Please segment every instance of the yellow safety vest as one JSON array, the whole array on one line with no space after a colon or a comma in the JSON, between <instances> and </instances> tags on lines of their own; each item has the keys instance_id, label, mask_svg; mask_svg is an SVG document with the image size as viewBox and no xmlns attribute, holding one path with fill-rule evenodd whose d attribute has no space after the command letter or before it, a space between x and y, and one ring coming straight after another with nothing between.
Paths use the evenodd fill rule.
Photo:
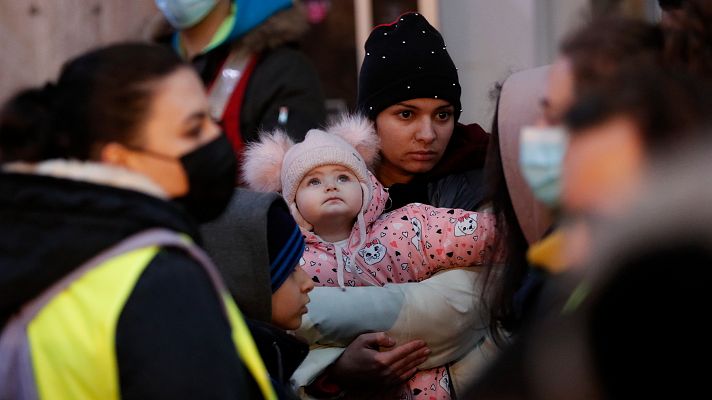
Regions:
<instances>
[{"instance_id":1,"label":"yellow safety vest","mask_svg":"<svg viewBox=\"0 0 712 400\"><path fill-rule=\"evenodd\" d=\"M9 321L0 338L0 383L0 398L79 399L120 399L118 368L115 349L115 331L123 308L140 276L163 246L182 247L204 267L222 298L224 310L232 328L232 338L240 357L257 383L264 398L272 400L277 398L264 365L240 312L222 283L216 269L205 254L187 239L171 231L155 229L135 235L89 261L43 293L23 308L19 315Z\"/></svg>"}]
</instances>

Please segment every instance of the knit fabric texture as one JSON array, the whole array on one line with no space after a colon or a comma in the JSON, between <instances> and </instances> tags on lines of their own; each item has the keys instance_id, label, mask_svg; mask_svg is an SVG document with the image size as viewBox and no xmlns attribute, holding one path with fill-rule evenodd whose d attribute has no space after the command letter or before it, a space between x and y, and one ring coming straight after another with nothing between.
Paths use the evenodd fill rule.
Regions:
<instances>
[{"instance_id":1,"label":"knit fabric texture","mask_svg":"<svg viewBox=\"0 0 712 400\"><path fill-rule=\"evenodd\" d=\"M297 224L287 208L281 202L272 204L269 210L267 220L267 234L270 269L271 287L272 293L276 292L279 288L294 270L303 254L305 246L304 238Z\"/></svg>"},{"instance_id":2,"label":"knit fabric texture","mask_svg":"<svg viewBox=\"0 0 712 400\"><path fill-rule=\"evenodd\" d=\"M456 67L448 53L442 35L419 13L406 13L391 23L375 27L364 45L366 53L360 72L357 105L358 109L372 120L384 109L399 102L419 98L430 98L446 100L454 106L454 114L457 121L461 112L461 104L460 100L461 90Z\"/></svg>"},{"instance_id":3,"label":"knit fabric texture","mask_svg":"<svg viewBox=\"0 0 712 400\"><path fill-rule=\"evenodd\" d=\"M305 175L315 168L326 165L341 165L352 171L361 183L365 183L368 188L370 188L367 166L358 151L350 144L338 136L316 129L312 129L307 134L305 140L292 146L285 154L281 171L282 193L286 201L290 205L294 203L297 189ZM365 200L370 201L370 191L364 194Z\"/></svg>"}]
</instances>

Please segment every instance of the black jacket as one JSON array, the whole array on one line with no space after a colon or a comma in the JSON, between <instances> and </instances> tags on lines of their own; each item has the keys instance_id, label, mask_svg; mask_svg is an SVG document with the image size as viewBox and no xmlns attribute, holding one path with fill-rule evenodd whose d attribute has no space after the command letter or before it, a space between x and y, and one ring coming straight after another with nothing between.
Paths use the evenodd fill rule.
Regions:
<instances>
[{"instance_id":1,"label":"black jacket","mask_svg":"<svg viewBox=\"0 0 712 400\"><path fill-rule=\"evenodd\" d=\"M220 300L203 268L181 250L164 247L148 265L129 297L120 315L116 330L116 349L121 397L125 399L168 398L252 398L251 383L232 342L230 326L222 310ZM139 192L84 182L35 175L1 173L0 178L0 327L27 301L96 254L134 233L153 227L167 228L198 239L196 228L182 209L171 203Z\"/></svg>"},{"instance_id":2,"label":"black jacket","mask_svg":"<svg viewBox=\"0 0 712 400\"><path fill-rule=\"evenodd\" d=\"M318 74L308 58L296 46L296 41L309 26L299 8L292 7L275 14L243 36L226 42L190 60L204 82L208 86L214 81L230 51L234 48L247 49L250 53L260 55L248 82L240 112L240 131L244 143L256 140L260 131L268 131L281 126L296 141L302 141L308 130L320 127L326 120L325 100ZM165 24L156 28L152 40L172 46L174 32ZM278 121L280 107L288 107L288 119L285 126L280 125Z\"/></svg>"},{"instance_id":3,"label":"black jacket","mask_svg":"<svg viewBox=\"0 0 712 400\"><path fill-rule=\"evenodd\" d=\"M270 375L274 387L280 399L297 399L296 394L290 385L290 378L297 368L306 357L309 351L309 345L305 342L279 328L267 323L247 319L248 326L261 356Z\"/></svg>"}]
</instances>

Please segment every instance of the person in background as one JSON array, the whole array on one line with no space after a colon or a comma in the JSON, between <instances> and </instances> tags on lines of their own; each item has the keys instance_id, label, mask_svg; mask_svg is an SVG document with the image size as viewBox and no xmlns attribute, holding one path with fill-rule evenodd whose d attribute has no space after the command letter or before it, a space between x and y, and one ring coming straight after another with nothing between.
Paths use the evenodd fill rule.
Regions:
<instances>
[{"instance_id":1,"label":"person in background","mask_svg":"<svg viewBox=\"0 0 712 400\"><path fill-rule=\"evenodd\" d=\"M358 110L374 122L377 133L381 140L380 162L375 168L375 176L389 191L392 203L390 209L398 208L406 204L418 202L438 207L474 210L480 205L484 196L482 173L489 135L477 124L465 125L457 122L463 112L460 99L461 91L457 70L448 52L441 34L419 13L406 13L391 23L375 27L365 44L366 55L360 70L357 105Z\"/></svg>"},{"instance_id":2,"label":"person in background","mask_svg":"<svg viewBox=\"0 0 712 400\"><path fill-rule=\"evenodd\" d=\"M237 188L226 211L216 220L201 226L207 252L215 261L234 299L246 318L247 323L280 398L295 398L296 394L290 385L290 377L306 356L309 350L307 343L297 338L290 332L299 328L309 300L309 293L315 284L298 264L304 252L304 240L298 227L281 197L275 193L263 193Z\"/></svg>"},{"instance_id":3,"label":"person in background","mask_svg":"<svg viewBox=\"0 0 712 400\"><path fill-rule=\"evenodd\" d=\"M314 68L308 60L293 44L309 28L299 4L289 0L156 0L156 4L172 27L165 26L154 34L155 39L170 46L183 58L193 64L209 91L212 117L222 124L238 156L245 144L256 139L259 131L282 127L296 140L301 140L309 129L319 127L325 120L324 98L319 78Z\"/></svg>"},{"instance_id":4,"label":"person in background","mask_svg":"<svg viewBox=\"0 0 712 400\"><path fill-rule=\"evenodd\" d=\"M406 13L391 23L375 27L365 45L365 56L359 78L358 109L373 122L381 142L380 161L372 172L388 189L390 201L386 211L417 202L437 207L476 210L482 201L484 193L481 180L488 134L476 124L466 126L455 123L461 112L459 83L456 69L440 34L419 13ZM356 397L359 389L382 388L382 392L408 381L410 373L416 365L411 357L424 349L424 340L413 340L397 345L392 336L383 332L360 334L341 352L312 350L303 366L324 364L308 362L313 357L322 361L330 358L329 367L316 368L317 379L307 378L303 382L313 396L329 397L344 392ZM477 299L479 295L479 273L466 269L457 269L443 272L423 282L394 285L388 291L381 288L353 288L375 304L390 304L398 310L404 298L417 305L419 298L437 288L439 294L424 309L443 311L434 313L430 322L453 334L452 343L457 342L459 337L481 337L483 315ZM493 355L478 342L470 343L469 350L462 358L468 371L477 371ZM456 395L449 389L441 390L439 385L415 389L409 395L415 398L427 398L432 394L446 397ZM337 303L338 289L317 287L311 296L316 300ZM442 382L450 381L456 392L470 379L455 382L446 370L457 366L439 368ZM449 315L454 312L460 317L440 321L434 314Z\"/></svg>"},{"instance_id":5,"label":"person in background","mask_svg":"<svg viewBox=\"0 0 712 400\"><path fill-rule=\"evenodd\" d=\"M310 130L304 141L294 144L283 131L263 135L260 141L251 144L245 152L243 168L244 179L253 190L272 190L282 193L294 217L299 223L308 244L308 250L304 255L305 268L320 286L360 286L423 281L442 269L462 267L489 265L494 256L491 251L496 234L490 215L458 209L437 208L420 203L410 204L383 215L388 198L387 192L367 169L378 152L378 139L369 120L353 115L329 126L325 130Z\"/></svg>"},{"instance_id":6,"label":"person in background","mask_svg":"<svg viewBox=\"0 0 712 400\"><path fill-rule=\"evenodd\" d=\"M538 71L527 70L507 79L500 90L497 101L485 169L485 176L487 188L486 198L497 221L498 231L501 235L497 243L497 250L505 253L504 267L499 278L488 273L485 278L483 300L488 302L490 310L490 328L494 342L501 347L505 347L508 341L507 337L519 331L523 323L523 319L529 312L529 304L518 302L514 294L529 293L527 288L522 289L525 276L531 273L526 255L529 244L525 235L525 226L529 225L530 237L537 220L545 220L548 215L532 215L536 212L543 214L549 211L548 207L541 204L521 174L519 160L519 147L511 143L519 143L518 138L507 137L519 134L519 128L534 121L534 113L528 108L521 105L539 93L533 87L545 71ZM515 207L515 201L519 202L520 210L525 209L530 212L528 220L522 220ZM518 111L514 114L501 112L502 103L509 108L505 111ZM534 242L545 232L537 231ZM518 104L526 110L516 110ZM513 129L507 129L513 124L518 126ZM530 290L539 290L533 284ZM532 277L532 282L539 282Z\"/></svg>"},{"instance_id":7,"label":"person in background","mask_svg":"<svg viewBox=\"0 0 712 400\"><path fill-rule=\"evenodd\" d=\"M117 44L85 53L65 64L57 82L22 91L10 99L0 111L0 272L0 372L0 398L101 398L105 399L186 398L276 398L263 363L242 318L210 260L197 246L201 240L196 223L218 217L233 193L236 160L228 140L209 116L209 106L201 81L192 68L163 46L144 44Z\"/></svg>"},{"instance_id":8,"label":"person in background","mask_svg":"<svg viewBox=\"0 0 712 400\"><path fill-rule=\"evenodd\" d=\"M327 131L311 130L303 142L294 145L283 132L275 132L250 145L245 153L243 169L244 179L252 189L280 191L285 198L307 241L307 249L302 264L317 285L326 287L382 286L389 283L419 282L430 277L440 269L472 266L489 267L494 255L490 251L495 234L489 215L462 210L437 208L422 204L411 204L382 216L388 197L384 189L368 170L367 166L378 152L378 139L370 122L362 117L348 117L328 127ZM433 374L427 382L425 378L410 383L411 390L438 393L432 386L448 388L448 381L440 374ZM376 315L360 322L354 313L343 311L355 321L345 323L362 327L355 334L373 330L373 320L388 320L386 316ZM422 338L437 340L441 335L434 332ZM404 304L395 309L405 314L409 308ZM424 294L423 302L439 294ZM427 320L427 316L413 314L413 318ZM341 310L331 318L340 319ZM329 306L316 304L324 310ZM391 316L393 310L382 312Z\"/></svg>"}]
</instances>

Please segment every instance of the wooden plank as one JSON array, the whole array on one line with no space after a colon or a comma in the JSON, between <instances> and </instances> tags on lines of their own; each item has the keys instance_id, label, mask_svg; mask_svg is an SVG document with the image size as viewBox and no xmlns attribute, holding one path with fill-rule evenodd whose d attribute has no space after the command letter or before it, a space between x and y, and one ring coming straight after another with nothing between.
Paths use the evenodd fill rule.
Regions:
<instances>
[{"instance_id":1,"label":"wooden plank","mask_svg":"<svg viewBox=\"0 0 712 400\"><path fill-rule=\"evenodd\" d=\"M140 38L143 31L149 20L157 15L154 2L150 0L14 0L4 1L0 13L0 47L5 55L0 59L0 100L4 102L15 91L30 85L40 85L47 81L56 79L62 64L68 59L96 46L118 41Z\"/></svg>"}]
</instances>

